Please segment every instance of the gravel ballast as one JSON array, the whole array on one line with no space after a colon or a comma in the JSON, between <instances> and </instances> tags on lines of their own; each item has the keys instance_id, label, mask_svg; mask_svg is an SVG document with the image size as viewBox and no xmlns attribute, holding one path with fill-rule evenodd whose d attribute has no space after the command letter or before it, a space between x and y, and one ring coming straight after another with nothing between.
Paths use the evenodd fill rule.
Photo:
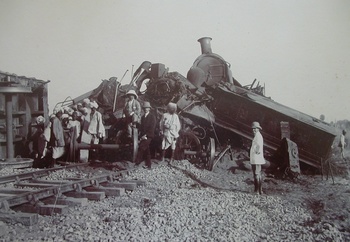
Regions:
<instances>
[{"instance_id":1,"label":"gravel ballast","mask_svg":"<svg viewBox=\"0 0 350 242\"><path fill-rule=\"evenodd\" d=\"M213 172L198 169L192 164L185 160L175 162L171 165L164 163L155 164L151 170L145 169L141 167L130 172L122 179L137 179L146 181L146 186L139 187L135 190L120 197L109 197L101 201L89 201L87 206L81 207L71 207L68 214L59 214L52 216L39 216L39 223L29 227L19 224L0 224L4 231L1 235L2 241L345 241L350 239L348 228L349 224L350 204L346 201L342 204L344 217L338 223L333 221L338 214L323 202L323 212L318 213L312 206L321 202L318 191L322 194L322 190L313 189L311 183L306 183L308 177L298 183L286 181L273 181L266 178L263 185L265 194L260 196L253 193L252 176L249 171L236 170L234 174L226 169L217 169ZM344 180L342 187L349 190L348 180ZM61 171L56 177L62 177ZM342 197L338 197L336 201L341 201ZM328 185L326 181L322 183Z\"/></svg>"}]
</instances>

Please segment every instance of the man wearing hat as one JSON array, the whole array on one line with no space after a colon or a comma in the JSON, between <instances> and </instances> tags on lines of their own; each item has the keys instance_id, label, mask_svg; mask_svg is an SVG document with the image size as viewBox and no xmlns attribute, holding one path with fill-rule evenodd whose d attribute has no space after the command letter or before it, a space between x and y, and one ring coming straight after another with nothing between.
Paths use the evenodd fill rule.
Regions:
<instances>
[{"instance_id":1,"label":"man wearing hat","mask_svg":"<svg viewBox=\"0 0 350 242\"><path fill-rule=\"evenodd\" d=\"M69 133L70 139L74 139L79 142L80 141L81 129L81 123L78 119L78 111L74 111L72 115L72 119L68 121L67 128L69 129ZM75 156L78 157L80 152L77 152ZM75 158L73 157L68 157L71 158Z\"/></svg>"},{"instance_id":2,"label":"man wearing hat","mask_svg":"<svg viewBox=\"0 0 350 242\"><path fill-rule=\"evenodd\" d=\"M91 109L90 118L90 122L88 130L91 135L92 135L92 139L94 144L98 144L98 139L101 138L105 137L105 129L102 120L102 115L98 110L97 112L98 104L94 101L89 104Z\"/></svg>"},{"instance_id":3,"label":"man wearing hat","mask_svg":"<svg viewBox=\"0 0 350 242\"><path fill-rule=\"evenodd\" d=\"M81 112L82 114L82 109L84 108L82 104L83 103L77 103L77 111Z\"/></svg>"},{"instance_id":4,"label":"man wearing hat","mask_svg":"<svg viewBox=\"0 0 350 242\"><path fill-rule=\"evenodd\" d=\"M150 144L154 136L156 125L156 118L154 114L150 112L151 108L151 107L150 103L146 101L143 105L144 114L141 118L141 122L139 132L140 130L140 140L138 152L136 162L136 164L140 164L143 160L143 156L146 156L146 165L150 170L151 168L151 161Z\"/></svg>"},{"instance_id":5,"label":"man wearing hat","mask_svg":"<svg viewBox=\"0 0 350 242\"><path fill-rule=\"evenodd\" d=\"M29 135L28 139L29 143L29 148L31 157L36 158L41 158L44 152L45 146L46 148L46 143L44 138L43 135L45 127L45 118L42 116L38 116L34 125L32 125L32 129L29 131L28 135Z\"/></svg>"},{"instance_id":6,"label":"man wearing hat","mask_svg":"<svg viewBox=\"0 0 350 242\"><path fill-rule=\"evenodd\" d=\"M90 99L89 98L85 98L84 100L83 98L83 105L82 103L83 107L88 107L90 102Z\"/></svg>"},{"instance_id":7,"label":"man wearing hat","mask_svg":"<svg viewBox=\"0 0 350 242\"><path fill-rule=\"evenodd\" d=\"M176 115L177 105L174 103L170 102L167 106L167 112L163 114L161 119L160 122L160 131L162 136L163 134L162 149L162 161L164 161L165 153L166 149L167 150L170 146L172 151L170 162L172 162L174 158L174 156L176 145L177 138L179 137L179 132L181 128L181 126L179 118L177 114Z\"/></svg>"},{"instance_id":8,"label":"man wearing hat","mask_svg":"<svg viewBox=\"0 0 350 242\"><path fill-rule=\"evenodd\" d=\"M89 106L91 110L90 115L90 122L88 130L88 132L91 136L91 143L94 144L99 144L99 139L104 138L105 136L105 129L102 120L102 115L98 110L97 112L98 104L94 101L93 101L89 103Z\"/></svg>"},{"instance_id":9,"label":"man wearing hat","mask_svg":"<svg viewBox=\"0 0 350 242\"><path fill-rule=\"evenodd\" d=\"M90 101L91 102L89 98L85 98L84 100L83 98L82 107L87 113L87 115L89 115L91 111L90 105Z\"/></svg>"},{"instance_id":10,"label":"man wearing hat","mask_svg":"<svg viewBox=\"0 0 350 242\"><path fill-rule=\"evenodd\" d=\"M56 109L55 111L54 109L55 115L51 115L51 124L50 145L52 148L52 158L53 158L51 166L52 167L54 166L56 159L57 159L64 155L65 151L65 144L64 133L62 124L61 119L63 113L63 109Z\"/></svg>"},{"instance_id":11,"label":"man wearing hat","mask_svg":"<svg viewBox=\"0 0 350 242\"><path fill-rule=\"evenodd\" d=\"M138 100L137 99L138 97L135 91L136 90L129 90L125 95L127 99L123 110L123 115L126 119L128 136L131 137L132 131L132 126L136 127L136 124L140 123L141 115L141 106Z\"/></svg>"},{"instance_id":12,"label":"man wearing hat","mask_svg":"<svg viewBox=\"0 0 350 242\"><path fill-rule=\"evenodd\" d=\"M91 135L88 130L90 125L90 108L84 107L81 109L82 115L80 119L81 119L81 132L79 138L79 142L86 144L90 144L92 138ZM85 149L80 149L80 153L79 156L80 162L88 162L89 154L89 150Z\"/></svg>"},{"instance_id":13,"label":"man wearing hat","mask_svg":"<svg viewBox=\"0 0 350 242\"><path fill-rule=\"evenodd\" d=\"M253 122L252 124L252 128L254 135L251 148L250 151L250 163L252 166L254 181L254 188L255 186L254 192L255 192L261 195L262 193L262 182L261 169L261 165L266 163L266 162L263 155L263 138L260 132L262 129L259 123L257 122Z\"/></svg>"},{"instance_id":14,"label":"man wearing hat","mask_svg":"<svg viewBox=\"0 0 350 242\"><path fill-rule=\"evenodd\" d=\"M50 140L48 139L47 141L44 134L45 128L47 134L49 130L50 129L46 129L47 125L44 117L40 115L36 119L38 136L37 141L37 146L38 156L40 159L43 155L44 157L46 153L47 142Z\"/></svg>"},{"instance_id":15,"label":"man wearing hat","mask_svg":"<svg viewBox=\"0 0 350 242\"><path fill-rule=\"evenodd\" d=\"M346 131L347 130L343 130L341 135L340 138L339 145L338 145L340 148L341 157L345 162L346 160L344 153L346 144L345 138L346 132Z\"/></svg>"}]
</instances>

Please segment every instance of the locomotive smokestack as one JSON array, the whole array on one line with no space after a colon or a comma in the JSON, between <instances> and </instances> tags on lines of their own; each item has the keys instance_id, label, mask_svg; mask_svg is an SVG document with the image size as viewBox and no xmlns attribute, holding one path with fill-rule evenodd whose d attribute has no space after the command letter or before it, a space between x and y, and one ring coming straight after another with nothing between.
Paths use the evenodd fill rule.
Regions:
<instances>
[{"instance_id":1,"label":"locomotive smokestack","mask_svg":"<svg viewBox=\"0 0 350 242\"><path fill-rule=\"evenodd\" d=\"M210 37L203 37L199 39L198 40L199 43L200 41L202 54L208 54L212 53L210 41L213 39Z\"/></svg>"}]
</instances>

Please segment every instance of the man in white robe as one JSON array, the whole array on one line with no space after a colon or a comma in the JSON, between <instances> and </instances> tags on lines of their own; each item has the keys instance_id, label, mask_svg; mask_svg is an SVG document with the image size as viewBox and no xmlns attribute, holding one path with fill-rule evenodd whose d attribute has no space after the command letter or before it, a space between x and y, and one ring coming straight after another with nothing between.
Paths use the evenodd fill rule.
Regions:
<instances>
[{"instance_id":1,"label":"man in white robe","mask_svg":"<svg viewBox=\"0 0 350 242\"><path fill-rule=\"evenodd\" d=\"M170 146L172 151L171 156L170 162L172 162L174 158L174 156L176 145L177 139L179 136L179 132L181 128L181 124L178 115L176 114L177 106L175 103L169 103L167 107L167 112L163 114L161 119L160 122L160 127L161 135L163 135L162 146L162 161L164 161L165 153L165 152Z\"/></svg>"}]
</instances>

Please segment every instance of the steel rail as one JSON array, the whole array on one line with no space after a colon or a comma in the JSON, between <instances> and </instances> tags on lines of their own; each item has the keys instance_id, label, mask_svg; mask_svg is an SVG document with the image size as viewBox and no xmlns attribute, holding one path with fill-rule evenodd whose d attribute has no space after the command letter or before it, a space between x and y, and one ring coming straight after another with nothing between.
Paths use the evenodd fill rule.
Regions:
<instances>
[{"instance_id":1,"label":"steel rail","mask_svg":"<svg viewBox=\"0 0 350 242\"><path fill-rule=\"evenodd\" d=\"M55 168L43 169L41 170L24 173L17 174L5 176L0 177L0 184L4 184L17 181L26 180L34 178L46 176L55 171L66 169L74 168L78 167L87 166L90 164L86 163L78 163L80 164L76 164L59 167Z\"/></svg>"},{"instance_id":2,"label":"steel rail","mask_svg":"<svg viewBox=\"0 0 350 242\"><path fill-rule=\"evenodd\" d=\"M16 194L16 195L12 197L8 197L0 198L0 207L12 207L28 203L34 205L43 199L54 196L59 196L65 193L73 191L80 192L84 192L82 189L86 187L93 186L97 186L101 183L107 182L109 181L113 181L113 177L109 174L99 176L80 180L72 181L66 181L69 183L62 183L60 186L54 185L51 187L38 190L34 190L29 192L25 192L20 194Z\"/></svg>"}]
</instances>

